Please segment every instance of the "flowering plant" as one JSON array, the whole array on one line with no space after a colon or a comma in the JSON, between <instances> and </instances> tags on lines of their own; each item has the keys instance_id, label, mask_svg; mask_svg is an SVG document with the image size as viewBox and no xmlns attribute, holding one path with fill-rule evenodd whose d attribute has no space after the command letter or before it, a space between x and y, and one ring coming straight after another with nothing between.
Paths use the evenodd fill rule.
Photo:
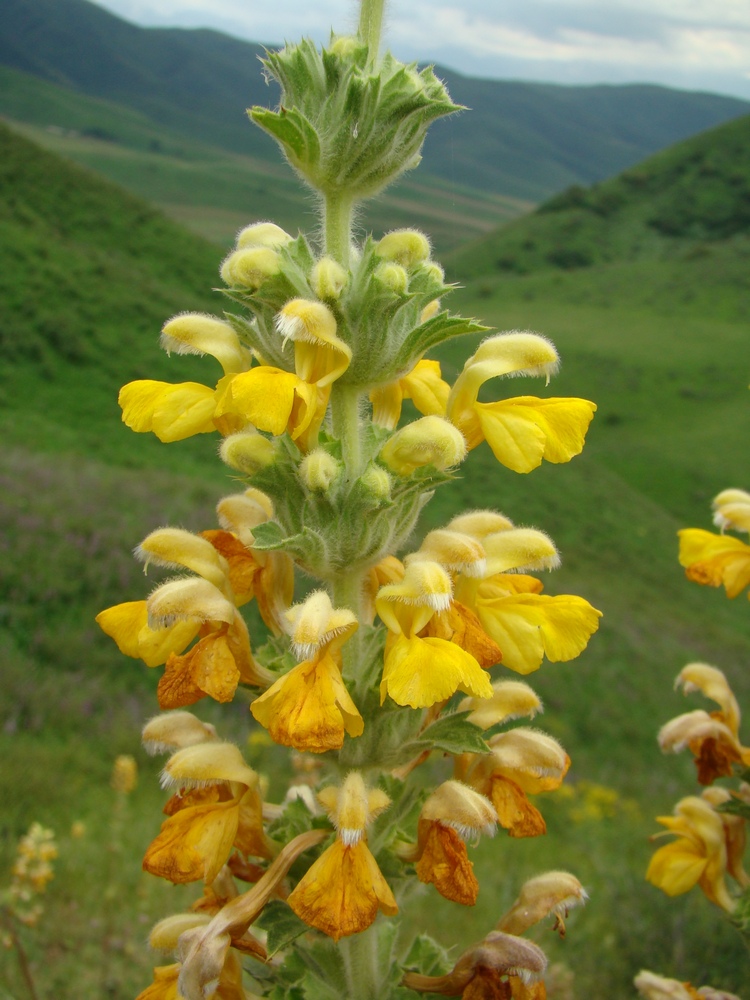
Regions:
<instances>
[{"instance_id":1,"label":"flowering plant","mask_svg":"<svg viewBox=\"0 0 750 1000\"><path fill-rule=\"evenodd\" d=\"M215 384L132 381L119 394L125 424L167 442L218 431L221 457L243 479L243 489L219 501L216 526L199 534L159 527L136 547L138 559L179 572L149 595L102 611L97 622L125 654L164 669L156 691L162 713L143 729L147 749L169 753L163 783L174 790L161 831L146 851L143 868L174 883L204 882L203 894L188 912L169 917L153 928L151 944L176 955L177 963L160 967L139 1000L247 997L241 956L256 993L274 997L455 995L542 998L545 955L521 935L551 912L561 928L566 909L586 896L575 876L554 870L529 881L493 931L453 962L423 935L397 935L399 903L419 881L451 900L471 906L480 892L466 845L502 826L512 838L544 834L545 821L530 797L559 787L571 763L561 744L538 729L508 722L535 717L542 703L519 675L579 655L598 626L599 612L580 596L547 596L536 573L557 567L560 555L549 536L489 508L467 512L410 547L420 511L472 450L486 440L500 463L519 474L578 455L596 406L588 400L526 395L480 402L484 385L502 377L537 376L549 382L560 360L546 338L523 330L491 335L480 343L451 387L429 352L453 336L490 331L441 307L450 289L423 233L405 229L357 242L352 233L352 210L416 164L429 122L458 110L435 74L378 54L383 0L363 0L357 36L333 38L321 51L308 41L268 54L264 66L282 87L278 109L252 108L249 117L272 136L320 203L322 228L317 239L294 237L268 221L245 227L221 268L227 309L222 316L178 314L161 331L165 350L212 356L223 370ZM292 786L281 804L265 802L263 784L236 747L186 709L206 697L228 703L241 684L253 690L250 712L275 743L314 756L313 783ZM437 750L452 766L436 789L421 789L413 774ZM252 642L240 607L254 599L270 638ZM405 399L422 415L402 422ZM294 598L300 578L314 583Z\"/></svg>"}]
</instances>

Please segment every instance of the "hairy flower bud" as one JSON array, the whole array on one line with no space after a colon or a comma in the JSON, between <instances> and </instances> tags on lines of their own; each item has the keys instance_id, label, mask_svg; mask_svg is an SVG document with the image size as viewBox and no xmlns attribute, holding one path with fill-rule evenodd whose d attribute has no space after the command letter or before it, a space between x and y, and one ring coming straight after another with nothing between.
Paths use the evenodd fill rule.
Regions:
<instances>
[{"instance_id":1,"label":"hairy flower bud","mask_svg":"<svg viewBox=\"0 0 750 1000\"><path fill-rule=\"evenodd\" d=\"M270 465L276 460L276 449L274 443L250 427L244 430L230 435L222 441L219 451L222 461L231 468L251 476Z\"/></svg>"},{"instance_id":2,"label":"hairy flower bud","mask_svg":"<svg viewBox=\"0 0 750 1000\"><path fill-rule=\"evenodd\" d=\"M310 273L310 284L315 294L319 299L327 301L337 301L348 284L349 277L348 272L334 259L326 256L319 259Z\"/></svg>"},{"instance_id":3,"label":"hairy flower bud","mask_svg":"<svg viewBox=\"0 0 750 1000\"><path fill-rule=\"evenodd\" d=\"M425 235L416 230L403 229L393 231L385 235L375 246L376 253L380 257L400 265L407 270L411 270L429 259L430 251L429 241Z\"/></svg>"},{"instance_id":4,"label":"hairy flower bud","mask_svg":"<svg viewBox=\"0 0 750 1000\"><path fill-rule=\"evenodd\" d=\"M279 273L279 260L277 252L269 247L250 247L232 252L225 260L221 266L220 273L222 280L231 287L237 287L257 290L269 278Z\"/></svg>"},{"instance_id":5,"label":"hairy flower bud","mask_svg":"<svg viewBox=\"0 0 750 1000\"><path fill-rule=\"evenodd\" d=\"M466 457L466 443L460 432L447 421L440 417L431 415L422 418L407 425L396 432L386 443L380 453L380 458L396 473L403 476L409 475L418 468L431 465L440 470L444 470L459 464Z\"/></svg>"},{"instance_id":6,"label":"hairy flower bud","mask_svg":"<svg viewBox=\"0 0 750 1000\"><path fill-rule=\"evenodd\" d=\"M238 249L242 249L262 247L274 249L281 247L292 241L292 236L273 222L259 222L243 228L237 235L236 244Z\"/></svg>"},{"instance_id":7,"label":"hairy flower bud","mask_svg":"<svg viewBox=\"0 0 750 1000\"><path fill-rule=\"evenodd\" d=\"M319 448L309 453L299 465L299 476L306 487L313 492L326 492L341 473L342 467L340 462L323 449Z\"/></svg>"},{"instance_id":8,"label":"hairy flower bud","mask_svg":"<svg viewBox=\"0 0 750 1000\"><path fill-rule=\"evenodd\" d=\"M398 295L405 295L408 288L408 274L404 267L397 263L391 262L383 262L376 270L374 274L375 278L382 284Z\"/></svg>"}]
</instances>

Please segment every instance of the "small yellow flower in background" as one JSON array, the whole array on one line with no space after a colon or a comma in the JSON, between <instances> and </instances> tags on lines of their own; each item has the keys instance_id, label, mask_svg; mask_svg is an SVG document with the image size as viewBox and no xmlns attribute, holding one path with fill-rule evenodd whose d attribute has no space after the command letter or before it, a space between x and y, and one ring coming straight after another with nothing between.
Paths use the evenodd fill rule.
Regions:
<instances>
[{"instance_id":1,"label":"small yellow flower in background","mask_svg":"<svg viewBox=\"0 0 750 1000\"><path fill-rule=\"evenodd\" d=\"M367 789L359 772L351 772L340 787L330 786L319 793L318 798L327 810L337 831L337 839L311 867L287 899L288 904L302 920L336 940L365 930L375 919L379 910L391 916L399 912L395 899L366 843L366 826L390 805L390 799L379 789Z\"/></svg>"},{"instance_id":2,"label":"small yellow flower in background","mask_svg":"<svg viewBox=\"0 0 750 1000\"><path fill-rule=\"evenodd\" d=\"M136 759L130 755L119 755L115 760L111 777L111 786L116 792L127 795L134 791L136 787L138 778L138 769Z\"/></svg>"},{"instance_id":3,"label":"small yellow flower in background","mask_svg":"<svg viewBox=\"0 0 750 1000\"><path fill-rule=\"evenodd\" d=\"M10 914L23 924L30 927L36 926L44 909L37 898L46 891L47 884L54 878L52 863L59 855L54 832L35 821L24 836L19 840L15 861L13 865L11 882L5 895L6 903Z\"/></svg>"},{"instance_id":4,"label":"small yellow flower in background","mask_svg":"<svg viewBox=\"0 0 750 1000\"><path fill-rule=\"evenodd\" d=\"M634 984L644 1000L741 1000L737 995L707 986L696 988L689 983L661 976L647 970L643 970L634 978Z\"/></svg>"},{"instance_id":5,"label":"small yellow flower in background","mask_svg":"<svg viewBox=\"0 0 750 1000\"><path fill-rule=\"evenodd\" d=\"M78 819L71 824L70 835L72 839L82 839L86 834L86 824Z\"/></svg>"}]
</instances>

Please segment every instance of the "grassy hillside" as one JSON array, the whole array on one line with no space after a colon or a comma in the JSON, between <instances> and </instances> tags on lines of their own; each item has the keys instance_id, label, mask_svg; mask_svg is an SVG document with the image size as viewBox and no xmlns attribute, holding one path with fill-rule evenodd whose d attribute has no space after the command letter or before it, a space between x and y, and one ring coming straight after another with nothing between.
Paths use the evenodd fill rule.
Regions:
<instances>
[{"instance_id":1,"label":"grassy hillside","mask_svg":"<svg viewBox=\"0 0 750 1000\"><path fill-rule=\"evenodd\" d=\"M436 124L425 145L425 171L454 183L535 202L573 183L586 183L609 176L668 144L746 112L749 104L738 99L645 86L571 87L471 79L439 67L455 100L474 111ZM141 29L84 0L4 0L0 45L0 63L85 94L117 102L148 116L161 126L240 153L277 161L273 142L257 130L247 130L244 109L253 103L273 104L277 94L265 84L257 58L262 48L209 30Z\"/></svg>"},{"instance_id":2,"label":"grassy hillside","mask_svg":"<svg viewBox=\"0 0 750 1000\"><path fill-rule=\"evenodd\" d=\"M137 750L138 727L154 709L155 672L122 657L91 622L101 606L144 595L151 586L130 556L131 547L157 524L208 527L216 497L237 487L217 460L210 436L167 446L122 428L115 400L119 384L135 377L209 381L215 373L212 360L164 356L155 345L163 318L181 309L221 309L212 291L220 251L179 228L144 203L0 129L0 219L8 236L0 248L3 352L0 524L7 548L0 569L0 628L5 680L0 708L1 788L0 862L6 871L15 841L34 818L56 828L62 855L38 938L28 942L44 996L130 998L148 982L150 959L142 943L150 923L181 904L172 888L140 874L140 856L159 825L156 769ZM540 802L551 828L548 838L519 844L500 837L476 853L483 893L471 912L427 895L413 905L423 926L450 944L464 945L491 926L524 875L541 866L575 870L593 896L588 908L574 917L565 943L540 928L540 941L574 976L574 997L632 998L631 977L641 966L735 990L744 958L739 940L697 893L671 902L643 881L654 814L668 812L676 798L695 788L688 757L661 758L653 737L659 725L687 703L670 689L674 675L689 659L704 659L725 668L745 706L750 695L745 656L750 630L746 603L688 584L676 562L675 531L688 522L708 526L707 499L725 485L743 483L746 320L739 313L742 291L727 263L739 246L737 234L702 255L614 262L571 271L547 266L526 275L477 268L455 304L499 326L539 329L555 340L565 364L547 393L589 395L600 407L584 454L566 466L548 466L522 477L499 468L485 445L471 454L457 483L441 492L428 510L427 528L467 506L488 505L549 531L562 550L564 567L550 578L548 591L582 593L605 613L601 628L583 657L569 664L548 665L531 679L547 705L541 725L562 740L574 760L569 796ZM118 752L136 753L145 771L118 833L111 823L110 766ZM226 710L200 706L199 712L242 743L249 731L247 710L239 703ZM281 795L275 754L254 744L247 758L271 778L271 798ZM471 346L459 340L443 353L446 374L452 378ZM1 953L0 979L21 996L10 952ZM510 385L512 393L546 393L536 379ZM87 825L82 841L69 834L74 819Z\"/></svg>"}]
</instances>

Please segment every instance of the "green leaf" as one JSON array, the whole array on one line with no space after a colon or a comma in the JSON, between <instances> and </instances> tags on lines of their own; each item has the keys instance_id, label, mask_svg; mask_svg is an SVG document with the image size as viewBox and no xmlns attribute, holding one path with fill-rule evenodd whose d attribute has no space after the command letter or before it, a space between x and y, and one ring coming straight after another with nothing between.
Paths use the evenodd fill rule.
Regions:
<instances>
[{"instance_id":1,"label":"green leaf","mask_svg":"<svg viewBox=\"0 0 750 1000\"><path fill-rule=\"evenodd\" d=\"M279 900L271 900L266 906L256 924L267 932L267 950L270 957L289 945L299 936L309 930L308 925L297 916L286 903Z\"/></svg>"},{"instance_id":2,"label":"green leaf","mask_svg":"<svg viewBox=\"0 0 750 1000\"><path fill-rule=\"evenodd\" d=\"M488 754L490 750L482 735L483 729L467 721L469 712L462 712L450 715L440 719L431 725L421 734L419 742L449 753L456 754L467 752L482 754Z\"/></svg>"},{"instance_id":3,"label":"green leaf","mask_svg":"<svg viewBox=\"0 0 750 1000\"><path fill-rule=\"evenodd\" d=\"M426 975L436 976L446 974L452 967L452 963L445 949L427 934L420 934L415 938L403 963L404 968Z\"/></svg>"},{"instance_id":4,"label":"green leaf","mask_svg":"<svg viewBox=\"0 0 750 1000\"><path fill-rule=\"evenodd\" d=\"M750 804L742 800L734 798L713 807L717 812L740 816L746 819L750 819Z\"/></svg>"}]
</instances>

